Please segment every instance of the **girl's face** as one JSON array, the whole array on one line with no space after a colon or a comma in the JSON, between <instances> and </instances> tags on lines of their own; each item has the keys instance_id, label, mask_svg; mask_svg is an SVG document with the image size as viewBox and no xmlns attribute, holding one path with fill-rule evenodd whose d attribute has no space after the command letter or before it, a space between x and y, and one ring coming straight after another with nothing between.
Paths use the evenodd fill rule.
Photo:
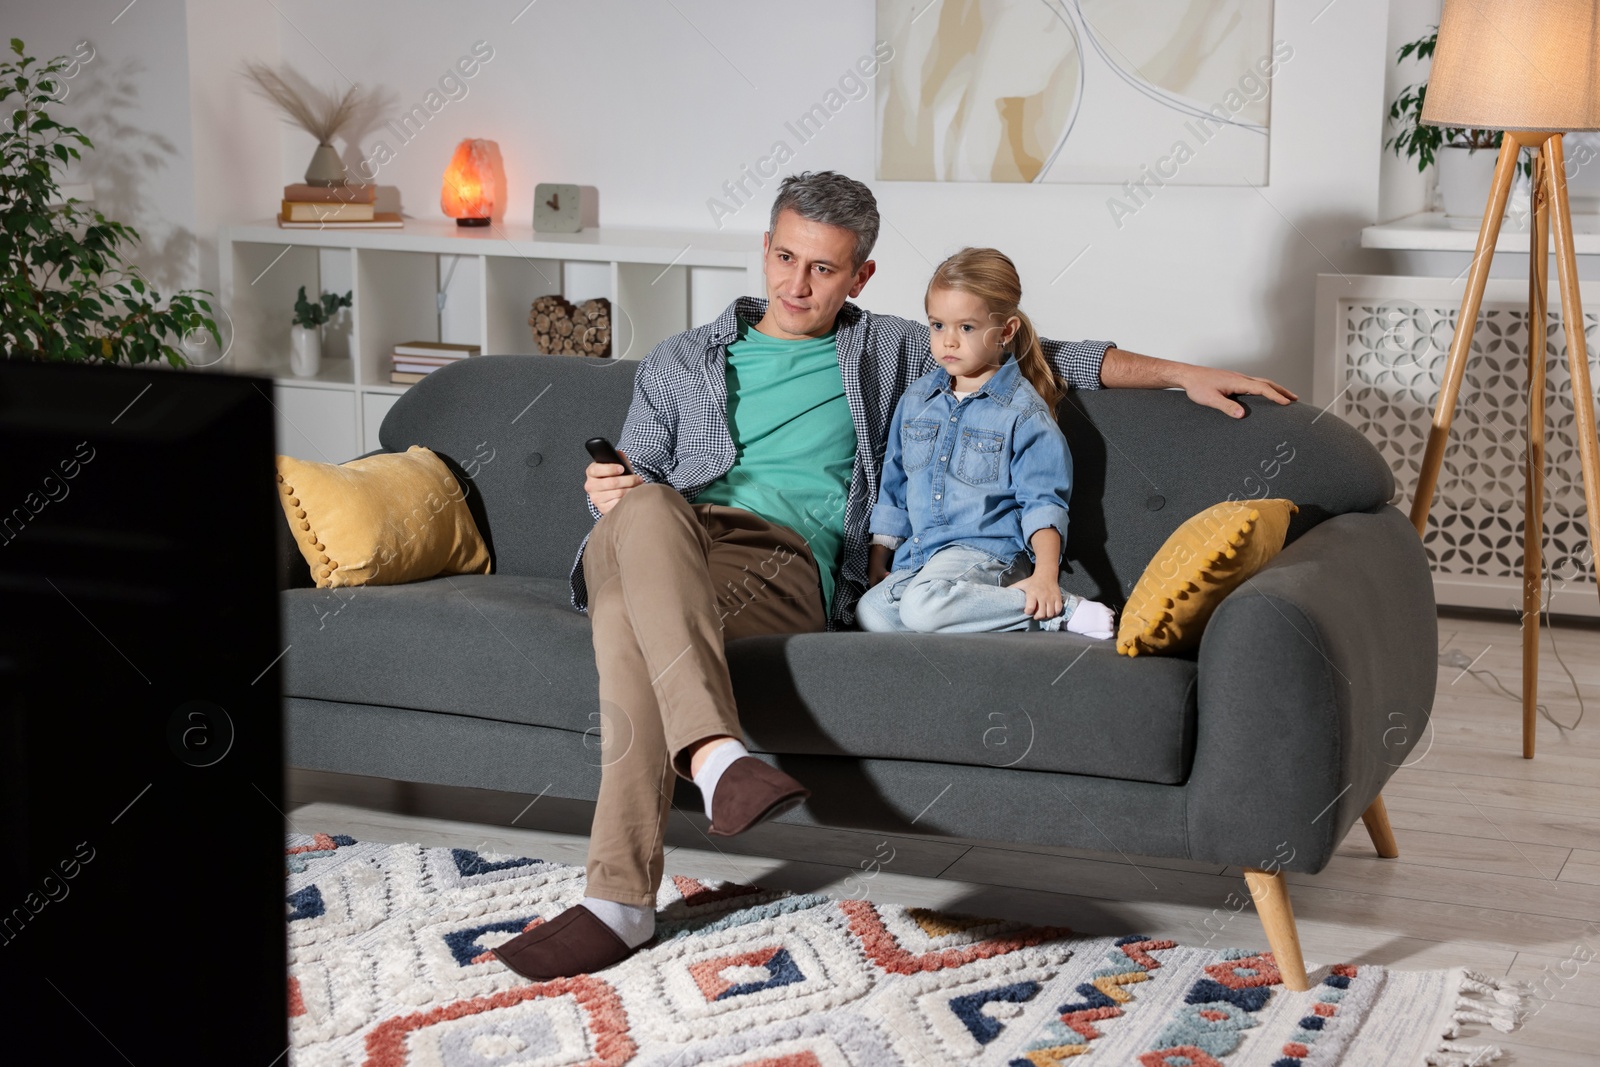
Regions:
<instances>
[{"instance_id":1,"label":"girl's face","mask_svg":"<svg viewBox=\"0 0 1600 1067\"><path fill-rule=\"evenodd\" d=\"M954 378L986 378L1000 365L1007 345L1021 324L1016 315L1001 321L980 298L968 292L937 286L928 293L927 306L932 356Z\"/></svg>"}]
</instances>

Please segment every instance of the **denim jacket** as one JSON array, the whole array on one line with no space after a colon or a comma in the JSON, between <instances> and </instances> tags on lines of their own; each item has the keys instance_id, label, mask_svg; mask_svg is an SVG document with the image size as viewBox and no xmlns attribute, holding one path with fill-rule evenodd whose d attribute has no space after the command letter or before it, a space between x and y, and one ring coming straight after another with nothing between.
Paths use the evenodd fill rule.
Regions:
<instances>
[{"instance_id":1,"label":"denim jacket","mask_svg":"<svg viewBox=\"0 0 1600 1067\"><path fill-rule=\"evenodd\" d=\"M928 372L907 388L897 404L888 438L879 496L870 517L870 531L906 538L896 548L891 571L918 570L938 548L960 543L1009 561L1022 551L1035 558L1028 538L1047 525L1060 531L1064 555L1072 474L1071 452L1052 412L1022 374L1015 358L1008 358L981 388L960 401L953 394L951 376L942 368Z\"/></svg>"}]
</instances>

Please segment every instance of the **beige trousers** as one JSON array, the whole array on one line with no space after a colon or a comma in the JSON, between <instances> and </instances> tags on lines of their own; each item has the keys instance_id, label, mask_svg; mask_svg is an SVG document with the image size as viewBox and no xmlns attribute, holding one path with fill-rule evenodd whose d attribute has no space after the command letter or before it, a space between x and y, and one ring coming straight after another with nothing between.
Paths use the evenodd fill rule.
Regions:
<instances>
[{"instance_id":1,"label":"beige trousers","mask_svg":"<svg viewBox=\"0 0 1600 1067\"><path fill-rule=\"evenodd\" d=\"M583 559L599 684L602 781L592 827L587 863L588 895L635 905L654 905L664 866L663 838L676 774L689 777L689 750L702 739L722 735L742 739L723 643L746 635L824 631L826 620L817 566L800 534L743 509L715 504L691 504L669 484L647 483L629 490L593 527Z\"/></svg>"}]
</instances>

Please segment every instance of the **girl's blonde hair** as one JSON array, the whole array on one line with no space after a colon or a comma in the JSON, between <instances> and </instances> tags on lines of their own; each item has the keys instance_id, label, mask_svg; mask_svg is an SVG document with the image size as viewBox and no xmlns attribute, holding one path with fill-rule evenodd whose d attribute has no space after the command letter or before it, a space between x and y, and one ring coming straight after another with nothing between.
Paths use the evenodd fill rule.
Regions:
<instances>
[{"instance_id":1,"label":"girl's blonde hair","mask_svg":"<svg viewBox=\"0 0 1600 1067\"><path fill-rule=\"evenodd\" d=\"M1022 292L1019 276L1011 259L997 249L967 247L950 256L935 269L925 294L925 309L928 295L937 287L969 293L983 302L995 320L1001 323L1015 315L1021 322L1008 347L1015 353L1019 369L1053 413L1065 391L1044 355L1037 333L1028 316L1019 307Z\"/></svg>"}]
</instances>

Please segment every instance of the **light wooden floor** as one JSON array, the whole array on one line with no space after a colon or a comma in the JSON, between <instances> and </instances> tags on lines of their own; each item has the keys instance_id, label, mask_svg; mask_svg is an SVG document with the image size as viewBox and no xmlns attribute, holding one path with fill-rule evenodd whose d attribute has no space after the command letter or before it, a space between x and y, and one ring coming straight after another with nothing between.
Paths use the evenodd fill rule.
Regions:
<instances>
[{"instance_id":1,"label":"light wooden floor","mask_svg":"<svg viewBox=\"0 0 1600 1067\"><path fill-rule=\"evenodd\" d=\"M1600 708L1594 707L1575 732L1562 733L1541 718L1536 760L1520 757L1520 703L1496 689L1490 671L1515 695L1521 690L1521 633L1513 615L1440 610L1440 654L1463 653L1475 674L1447 664L1440 667L1430 746L1395 774L1384 794L1402 854L1398 860L1379 859L1359 821L1331 864L1316 876L1290 874L1292 900L1308 962L1366 961L1404 970L1462 965L1540 984L1538 1012L1513 1036L1477 1028L1461 1039L1499 1044L1510 1053L1502 1064L1585 1065L1600 1063L1600 892ZM1084 933L1145 933L1194 945L1266 947L1252 908L1233 913L1228 894L1247 895L1236 867L1066 849L1000 847L972 841L891 837L894 859L869 879L861 867L887 852L884 835L767 824L735 839L708 838L702 813L673 812L668 834L666 872L755 882L776 888L856 896L1069 926ZM292 770L289 821L298 832L345 833L364 840L487 849L583 864L593 804L512 794ZM1541 628L1540 700L1564 723L1579 715L1573 684L1552 651L1552 636L1587 705L1600 704L1600 622L1557 616L1554 628Z\"/></svg>"}]
</instances>

